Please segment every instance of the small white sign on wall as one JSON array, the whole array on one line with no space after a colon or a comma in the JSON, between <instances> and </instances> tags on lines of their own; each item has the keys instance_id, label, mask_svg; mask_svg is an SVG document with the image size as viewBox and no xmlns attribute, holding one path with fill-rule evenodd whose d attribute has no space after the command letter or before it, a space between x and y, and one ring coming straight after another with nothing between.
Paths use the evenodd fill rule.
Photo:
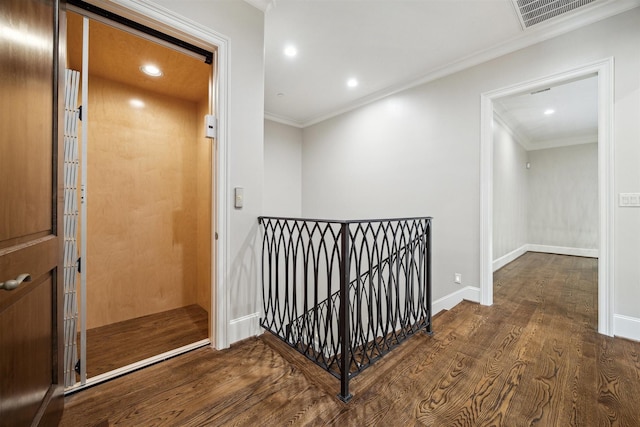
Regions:
<instances>
[{"instance_id":1,"label":"small white sign on wall","mask_svg":"<svg viewBox=\"0 0 640 427\"><path fill-rule=\"evenodd\" d=\"M205 136L208 138L216 138L217 130L217 118L213 115L205 115Z\"/></svg>"}]
</instances>

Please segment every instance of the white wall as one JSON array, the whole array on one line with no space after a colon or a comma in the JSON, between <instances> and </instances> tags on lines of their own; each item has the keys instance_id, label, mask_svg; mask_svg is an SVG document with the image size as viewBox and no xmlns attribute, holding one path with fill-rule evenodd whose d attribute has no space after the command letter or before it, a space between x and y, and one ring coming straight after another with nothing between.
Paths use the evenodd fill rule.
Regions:
<instances>
[{"instance_id":1,"label":"white wall","mask_svg":"<svg viewBox=\"0 0 640 427\"><path fill-rule=\"evenodd\" d=\"M462 283L478 285L479 258L478 254L479 240L479 147L478 142L479 128L478 95L474 96L469 81L457 75L401 93L304 129L303 168L303 216L347 219L422 216L433 216L433 296L436 300L462 287L453 284L454 273L462 273Z\"/></svg>"},{"instance_id":2,"label":"white wall","mask_svg":"<svg viewBox=\"0 0 640 427\"><path fill-rule=\"evenodd\" d=\"M593 143L549 149L529 151L529 161L531 165L529 172L529 240L529 244L585 249L597 249L599 232L598 185L598 144Z\"/></svg>"},{"instance_id":3,"label":"white wall","mask_svg":"<svg viewBox=\"0 0 640 427\"><path fill-rule=\"evenodd\" d=\"M480 94L579 67L611 56L615 57L614 172L615 192L640 192L640 125L640 9L636 9L426 84L399 93L305 129L303 133L303 215L339 217L434 215L433 294L435 300L462 288L452 283L454 272L463 273L463 285L479 286L480 281L479 249L480 217L479 169L480 161ZM637 260L640 249L640 209L615 207L615 313L640 320L640 264Z\"/></svg>"},{"instance_id":4,"label":"white wall","mask_svg":"<svg viewBox=\"0 0 640 427\"><path fill-rule=\"evenodd\" d=\"M300 217L302 206L301 178L302 146L302 129L282 124L269 120L264 120L264 181L263 204L263 216L277 216Z\"/></svg>"},{"instance_id":5,"label":"white wall","mask_svg":"<svg viewBox=\"0 0 640 427\"><path fill-rule=\"evenodd\" d=\"M508 128L498 120L494 120L494 129L493 188L493 260L498 259L524 246L529 243L528 223L529 193L529 174L525 164L530 160L527 152L516 140Z\"/></svg>"},{"instance_id":6,"label":"white wall","mask_svg":"<svg viewBox=\"0 0 640 427\"><path fill-rule=\"evenodd\" d=\"M526 151L518 142L511 131L499 119L494 121L493 206L493 267L494 271L521 255L528 250L587 256L597 256L599 243L598 238L599 217L598 200L598 144L594 143L540 150ZM531 169L526 169L527 162L531 164Z\"/></svg>"},{"instance_id":7,"label":"white wall","mask_svg":"<svg viewBox=\"0 0 640 427\"><path fill-rule=\"evenodd\" d=\"M229 303L227 316L230 320L228 331L230 344L257 332L257 314L260 309L258 286L259 259L258 228L257 217L262 214L263 189L264 67L264 13L241 0L220 0L216 1L194 0L153 0L153 2L166 8L175 13L213 30L229 39L228 139L228 193L227 206L233 206L233 187L244 187L244 207L240 209L229 209L229 227L227 236L229 247L227 265L217 267L224 268L227 273L226 282Z\"/></svg>"}]
</instances>

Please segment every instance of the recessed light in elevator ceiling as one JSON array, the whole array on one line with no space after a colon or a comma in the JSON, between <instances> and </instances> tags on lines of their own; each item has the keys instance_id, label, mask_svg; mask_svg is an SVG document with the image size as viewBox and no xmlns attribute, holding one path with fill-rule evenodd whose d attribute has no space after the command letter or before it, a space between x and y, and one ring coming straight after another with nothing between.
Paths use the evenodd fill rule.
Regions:
<instances>
[{"instance_id":1,"label":"recessed light in elevator ceiling","mask_svg":"<svg viewBox=\"0 0 640 427\"><path fill-rule=\"evenodd\" d=\"M152 64L147 64L140 67L140 70L144 73L150 76L157 77L162 76L163 74L161 70L156 66Z\"/></svg>"}]
</instances>

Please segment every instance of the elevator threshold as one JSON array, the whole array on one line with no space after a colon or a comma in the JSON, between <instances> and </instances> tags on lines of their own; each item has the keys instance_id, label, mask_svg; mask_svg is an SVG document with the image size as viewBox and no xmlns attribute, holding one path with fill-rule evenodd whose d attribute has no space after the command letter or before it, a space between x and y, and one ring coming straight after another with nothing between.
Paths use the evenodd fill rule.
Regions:
<instances>
[{"instance_id":1,"label":"elevator threshold","mask_svg":"<svg viewBox=\"0 0 640 427\"><path fill-rule=\"evenodd\" d=\"M66 391L71 392L121 375L205 345L210 344L208 332L208 313L196 304L128 320L87 330L87 384L77 384Z\"/></svg>"}]
</instances>

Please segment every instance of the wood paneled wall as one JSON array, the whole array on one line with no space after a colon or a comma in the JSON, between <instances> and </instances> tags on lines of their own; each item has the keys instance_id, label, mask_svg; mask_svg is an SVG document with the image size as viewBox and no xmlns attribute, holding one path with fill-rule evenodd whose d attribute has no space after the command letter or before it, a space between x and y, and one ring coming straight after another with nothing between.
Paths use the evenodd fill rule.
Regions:
<instances>
[{"instance_id":1,"label":"wood paneled wall","mask_svg":"<svg viewBox=\"0 0 640 427\"><path fill-rule=\"evenodd\" d=\"M210 224L203 220L207 216L202 199L210 200L212 190L203 183L212 168L201 159L210 145L204 144L197 130L203 127L197 103L143 91L137 88L90 75L89 83L88 200L87 289L87 327L91 328L196 303L209 310L207 293L196 286L204 276L200 271L209 268L203 263L211 253L200 253L210 235ZM142 109L130 106L130 99L138 99L146 104ZM200 164L209 171L199 173Z\"/></svg>"}]
</instances>

